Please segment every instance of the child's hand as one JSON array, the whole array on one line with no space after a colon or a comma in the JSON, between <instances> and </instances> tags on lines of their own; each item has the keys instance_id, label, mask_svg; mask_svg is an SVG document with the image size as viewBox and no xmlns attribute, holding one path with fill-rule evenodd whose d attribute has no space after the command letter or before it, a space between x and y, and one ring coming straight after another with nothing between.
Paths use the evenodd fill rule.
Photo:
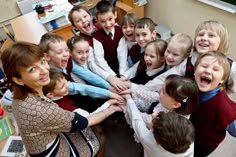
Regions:
<instances>
[{"instance_id":1,"label":"child's hand","mask_svg":"<svg viewBox=\"0 0 236 157\"><path fill-rule=\"evenodd\" d=\"M122 112L123 110L123 105L110 105L109 108L113 110L115 111L113 112Z\"/></svg>"},{"instance_id":2,"label":"child's hand","mask_svg":"<svg viewBox=\"0 0 236 157\"><path fill-rule=\"evenodd\" d=\"M118 91L120 92L121 91L128 89L126 86L126 84L123 84L125 83L118 78L113 76L109 76L108 79L109 83Z\"/></svg>"},{"instance_id":3,"label":"child's hand","mask_svg":"<svg viewBox=\"0 0 236 157\"><path fill-rule=\"evenodd\" d=\"M120 102L118 100L114 99L110 99L106 102L110 105L118 104Z\"/></svg>"},{"instance_id":4,"label":"child's hand","mask_svg":"<svg viewBox=\"0 0 236 157\"><path fill-rule=\"evenodd\" d=\"M118 102L116 103L121 103L119 104L124 103L124 101L125 101L123 97L115 93L111 92L110 93L110 98L113 99L117 100Z\"/></svg>"},{"instance_id":5,"label":"child's hand","mask_svg":"<svg viewBox=\"0 0 236 157\"><path fill-rule=\"evenodd\" d=\"M121 81L128 81L128 79L124 76L122 76L120 77Z\"/></svg>"},{"instance_id":6,"label":"child's hand","mask_svg":"<svg viewBox=\"0 0 236 157\"><path fill-rule=\"evenodd\" d=\"M128 89L119 93L127 100L130 98L131 98L131 91L132 90Z\"/></svg>"},{"instance_id":7,"label":"child's hand","mask_svg":"<svg viewBox=\"0 0 236 157\"><path fill-rule=\"evenodd\" d=\"M119 94L119 93L118 89L117 91L115 87L114 89L114 87L110 85L109 88L108 86L109 91L114 93Z\"/></svg>"}]
</instances>

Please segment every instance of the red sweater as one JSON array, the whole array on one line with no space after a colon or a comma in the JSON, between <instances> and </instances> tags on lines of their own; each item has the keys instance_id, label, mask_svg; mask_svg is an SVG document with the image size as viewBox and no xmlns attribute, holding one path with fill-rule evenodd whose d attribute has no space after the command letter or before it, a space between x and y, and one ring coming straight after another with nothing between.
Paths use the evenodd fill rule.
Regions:
<instances>
[{"instance_id":1,"label":"red sweater","mask_svg":"<svg viewBox=\"0 0 236 157\"><path fill-rule=\"evenodd\" d=\"M75 102L68 96L64 96L64 97L58 100L53 101L58 104L58 106L64 109L65 110L71 111L71 112L78 108Z\"/></svg>"},{"instance_id":2,"label":"red sweater","mask_svg":"<svg viewBox=\"0 0 236 157\"><path fill-rule=\"evenodd\" d=\"M226 127L236 119L236 103L230 100L230 99L225 91L220 91L217 95L205 102L199 105L199 106L195 112L191 115L190 119L192 122L195 128L196 133L196 137L195 142L204 146L215 148L222 142L225 137L226 133Z\"/></svg>"}]
</instances>

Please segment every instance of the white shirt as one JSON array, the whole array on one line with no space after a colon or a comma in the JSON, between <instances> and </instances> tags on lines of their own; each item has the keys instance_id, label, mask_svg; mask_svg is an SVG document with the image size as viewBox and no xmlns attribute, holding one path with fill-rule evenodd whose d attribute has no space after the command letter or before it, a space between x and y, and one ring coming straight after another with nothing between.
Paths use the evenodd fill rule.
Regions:
<instances>
[{"instance_id":1,"label":"white shirt","mask_svg":"<svg viewBox=\"0 0 236 157\"><path fill-rule=\"evenodd\" d=\"M129 68L128 63L127 59L128 61L128 52L132 47L132 46L136 44L136 42L133 42L126 40L127 39L123 36L120 40L117 50L117 54L119 65L119 71L120 75L123 75L125 71L127 71Z\"/></svg>"},{"instance_id":2,"label":"white shirt","mask_svg":"<svg viewBox=\"0 0 236 157\"><path fill-rule=\"evenodd\" d=\"M189 149L184 153L180 154L174 154L167 151L160 145L158 144L157 143L153 135L152 131L147 128L143 120L142 119L140 111L137 108L133 100L131 99L130 98L127 102L126 110L131 120L132 126L136 135L138 139L142 145L144 149L144 157L185 157L189 156L188 157L193 155L193 150L194 144L191 144Z\"/></svg>"},{"instance_id":3,"label":"white shirt","mask_svg":"<svg viewBox=\"0 0 236 157\"><path fill-rule=\"evenodd\" d=\"M94 55L95 63L103 70L110 75L115 76L116 76L116 74L110 67L104 57L104 52L103 45L100 43L102 42L100 42L94 38L93 39ZM113 32L113 39L114 37L115 29L114 27L111 33ZM107 34L109 33L107 32L106 32Z\"/></svg>"},{"instance_id":4,"label":"white shirt","mask_svg":"<svg viewBox=\"0 0 236 157\"><path fill-rule=\"evenodd\" d=\"M107 80L107 78L110 74L106 71L96 64L94 56L94 51L93 53L94 49L91 47L90 46L89 53L89 57L87 63L87 65L86 66L93 72L99 75L104 79Z\"/></svg>"}]
</instances>

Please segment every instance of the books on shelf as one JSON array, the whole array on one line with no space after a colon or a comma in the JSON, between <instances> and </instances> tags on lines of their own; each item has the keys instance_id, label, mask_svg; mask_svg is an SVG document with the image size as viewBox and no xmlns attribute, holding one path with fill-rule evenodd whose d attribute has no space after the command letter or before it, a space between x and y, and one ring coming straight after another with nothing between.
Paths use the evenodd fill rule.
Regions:
<instances>
[{"instance_id":1,"label":"books on shelf","mask_svg":"<svg viewBox=\"0 0 236 157\"><path fill-rule=\"evenodd\" d=\"M0 120L0 141L1 141L8 137L14 132L10 121L8 118L9 117L6 117Z\"/></svg>"}]
</instances>

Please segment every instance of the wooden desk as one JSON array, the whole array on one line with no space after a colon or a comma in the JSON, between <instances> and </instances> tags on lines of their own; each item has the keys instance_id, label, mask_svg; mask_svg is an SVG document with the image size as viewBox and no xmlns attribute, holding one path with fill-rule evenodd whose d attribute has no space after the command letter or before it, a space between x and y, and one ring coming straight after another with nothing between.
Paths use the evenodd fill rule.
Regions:
<instances>
[{"instance_id":1,"label":"wooden desk","mask_svg":"<svg viewBox=\"0 0 236 157\"><path fill-rule=\"evenodd\" d=\"M40 23L38 21L38 16L36 12L34 11L32 12L31 12L22 16L15 18L12 20L10 22L15 35L16 40L21 41L25 41L37 44L39 44L40 40L42 35L48 32L46 28Z\"/></svg>"},{"instance_id":2,"label":"wooden desk","mask_svg":"<svg viewBox=\"0 0 236 157\"><path fill-rule=\"evenodd\" d=\"M48 31L43 24L41 24L38 20L38 16L36 12L34 11L29 13L18 17L10 21L11 25L15 35L16 40L21 41L25 41L37 44L39 44L40 40L42 35L48 32ZM61 36L66 40L74 35L71 29L72 29L72 27L69 23L68 25L64 26L52 31L52 32L57 34ZM59 5L55 5L54 9L58 11L61 10L65 10L69 11L73 6L69 3L64 3L66 4Z\"/></svg>"}]
</instances>

